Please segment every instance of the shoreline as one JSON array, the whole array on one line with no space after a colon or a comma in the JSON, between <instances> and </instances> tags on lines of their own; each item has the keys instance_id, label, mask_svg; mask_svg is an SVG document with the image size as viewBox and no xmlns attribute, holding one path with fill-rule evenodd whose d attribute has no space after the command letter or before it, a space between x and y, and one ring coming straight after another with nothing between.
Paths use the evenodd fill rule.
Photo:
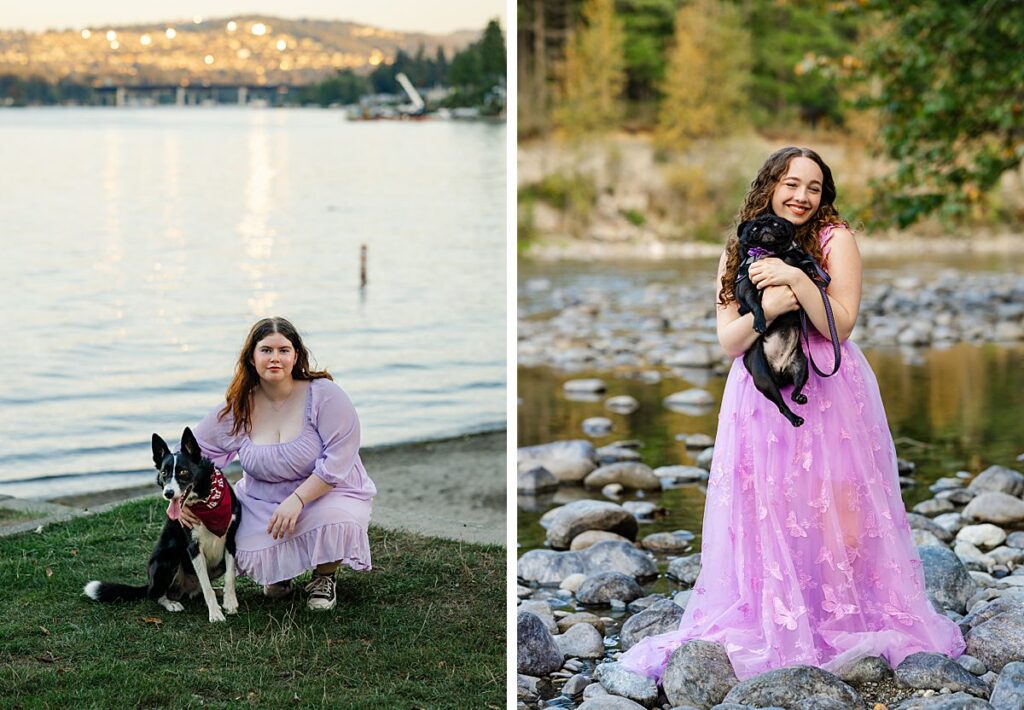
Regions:
<instances>
[{"instance_id":1,"label":"shoreline","mask_svg":"<svg viewBox=\"0 0 1024 710\"><path fill-rule=\"evenodd\" d=\"M371 525L481 544L505 545L506 509L505 461L507 429L500 429L429 440L368 447L360 451L360 456L378 489ZM0 511L20 518L8 522L0 515L0 537L33 530L40 526L109 510L127 501L157 496L156 486L148 485L56 498L45 501L0 496ZM240 476L240 469L235 466L228 470L228 478L234 483Z\"/></svg>"}]
</instances>

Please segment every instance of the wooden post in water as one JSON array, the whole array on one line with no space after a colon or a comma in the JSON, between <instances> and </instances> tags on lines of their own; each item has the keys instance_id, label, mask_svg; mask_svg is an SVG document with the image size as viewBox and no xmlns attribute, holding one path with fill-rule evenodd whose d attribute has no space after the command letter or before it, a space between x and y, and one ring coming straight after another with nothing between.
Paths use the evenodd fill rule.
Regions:
<instances>
[{"instance_id":1,"label":"wooden post in water","mask_svg":"<svg viewBox=\"0 0 1024 710\"><path fill-rule=\"evenodd\" d=\"M367 246L363 244L360 249L360 289L364 289L367 284Z\"/></svg>"}]
</instances>

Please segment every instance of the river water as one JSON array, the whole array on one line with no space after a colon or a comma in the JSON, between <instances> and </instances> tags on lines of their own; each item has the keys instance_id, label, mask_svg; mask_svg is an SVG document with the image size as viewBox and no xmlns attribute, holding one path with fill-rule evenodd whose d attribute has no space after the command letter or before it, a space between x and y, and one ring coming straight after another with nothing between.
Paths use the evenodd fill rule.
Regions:
<instances>
[{"instance_id":1,"label":"river water","mask_svg":"<svg viewBox=\"0 0 1024 710\"><path fill-rule=\"evenodd\" d=\"M222 399L245 335L252 322L266 315L286 316L299 327L319 366L327 368L352 398L360 415L364 445L395 443L505 427L505 125L443 122L346 122L340 113L326 110L219 108L99 109L41 108L0 110L0 233L5 257L0 295L5 307L5 381L0 393L0 494L42 498L139 485L151 481L150 436L155 431L171 442ZM359 289L359 252L368 246L368 287Z\"/></svg>"}]
</instances>

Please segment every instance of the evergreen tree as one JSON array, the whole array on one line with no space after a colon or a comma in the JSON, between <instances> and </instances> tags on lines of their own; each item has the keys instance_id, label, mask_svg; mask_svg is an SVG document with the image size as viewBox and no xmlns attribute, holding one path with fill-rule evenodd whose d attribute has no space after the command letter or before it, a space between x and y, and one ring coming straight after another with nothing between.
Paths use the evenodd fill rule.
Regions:
<instances>
[{"instance_id":1,"label":"evergreen tree","mask_svg":"<svg viewBox=\"0 0 1024 710\"><path fill-rule=\"evenodd\" d=\"M680 9L676 17L675 44L671 51L663 90L665 95L659 109L656 137L662 147L682 148L694 138L724 134L742 123L747 104L746 83L749 72L749 34L742 28L740 16L733 6L714 0L695 0Z\"/></svg>"},{"instance_id":2,"label":"evergreen tree","mask_svg":"<svg viewBox=\"0 0 1024 710\"><path fill-rule=\"evenodd\" d=\"M624 58L623 54L624 34L622 21L616 14L613 0L586 0L583 10L584 27L574 33L567 42L565 57L560 73L559 99L554 114L555 120L563 130L572 133L586 133L611 129L618 125L622 114L621 96L625 82Z\"/></svg>"},{"instance_id":3,"label":"evergreen tree","mask_svg":"<svg viewBox=\"0 0 1024 710\"><path fill-rule=\"evenodd\" d=\"M506 68L506 51L504 37L497 20L490 20L479 43L480 65L483 78L492 86L505 76Z\"/></svg>"},{"instance_id":4,"label":"evergreen tree","mask_svg":"<svg viewBox=\"0 0 1024 710\"><path fill-rule=\"evenodd\" d=\"M625 92L626 97L632 101L650 101L656 99L665 74L667 49L672 40L677 4L676 0L618 0L617 6L623 21L625 34L624 57L627 78Z\"/></svg>"}]
</instances>

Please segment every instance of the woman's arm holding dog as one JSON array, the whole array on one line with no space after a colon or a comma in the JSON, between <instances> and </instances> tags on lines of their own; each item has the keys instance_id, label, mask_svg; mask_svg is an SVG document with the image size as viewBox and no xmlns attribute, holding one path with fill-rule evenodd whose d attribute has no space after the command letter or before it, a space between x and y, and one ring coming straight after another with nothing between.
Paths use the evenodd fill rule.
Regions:
<instances>
[{"instance_id":1,"label":"woman's arm holding dog","mask_svg":"<svg viewBox=\"0 0 1024 710\"><path fill-rule=\"evenodd\" d=\"M760 335L754 330L754 315L750 313L740 316L738 304L733 300L724 307L717 304L721 293L721 279L725 270L726 254L722 253L716 283L716 302L717 332L720 345L730 357L735 358L744 354ZM767 288L763 294L761 302L768 324L781 314L800 308L796 298L789 286L782 285Z\"/></svg>"},{"instance_id":2,"label":"woman's arm holding dog","mask_svg":"<svg viewBox=\"0 0 1024 710\"><path fill-rule=\"evenodd\" d=\"M831 280L826 292L832 308L838 337L843 342L850 336L856 323L861 297L862 264L860 254L852 232L844 228L836 228L829 244L828 270ZM781 285L789 286L815 328L825 337L829 337L829 327L826 313L819 289L809 277L799 269L788 265L778 259L770 258L758 261L750 267L750 279L759 288Z\"/></svg>"}]
</instances>

